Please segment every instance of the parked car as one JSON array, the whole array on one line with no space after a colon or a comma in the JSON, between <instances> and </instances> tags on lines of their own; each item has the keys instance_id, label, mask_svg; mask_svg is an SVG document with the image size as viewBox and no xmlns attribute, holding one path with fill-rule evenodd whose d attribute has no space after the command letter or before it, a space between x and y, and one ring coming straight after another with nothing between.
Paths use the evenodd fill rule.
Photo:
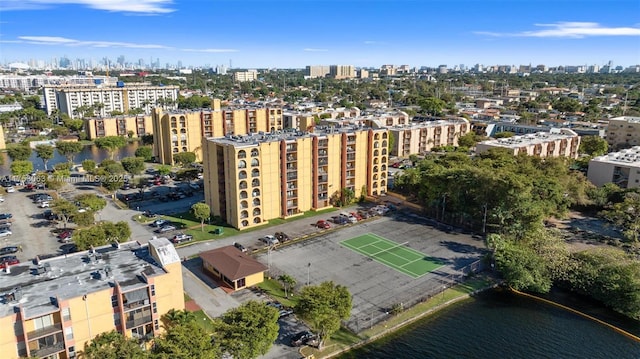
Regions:
<instances>
[{"instance_id":1,"label":"parked car","mask_svg":"<svg viewBox=\"0 0 640 359\"><path fill-rule=\"evenodd\" d=\"M279 312L279 318L282 318L290 315L294 313L295 312L291 309L287 308L283 309L282 308Z\"/></svg>"},{"instance_id":2,"label":"parked car","mask_svg":"<svg viewBox=\"0 0 640 359\"><path fill-rule=\"evenodd\" d=\"M276 245L280 243L279 240L272 235L267 235L259 239L267 245Z\"/></svg>"},{"instance_id":3,"label":"parked car","mask_svg":"<svg viewBox=\"0 0 640 359\"><path fill-rule=\"evenodd\" d=\"M45 210L43 213L43 217L48 220L54 220L56 217L52 210Z\"/></svg>"},{"instance_id":4,"label":"parked car","mask_svg":"<svg viewBox=\"0 0 640 359\"><path fill-rule=\"evenodd\" d=\"M331 221L336 224L345 224L349 222L349 221L346 217L338 215L337 216L333 216L331 217Z\"/></svg>"},{"instance_id":5,"label":"parked car","mask_svg":"<svg viewBox=\"0 0 640 359\"><path fill-rule=\"evenodd\" d=\"M190 241L193 239L193 236L182 233L177 233L171 240L172 242L178 244L183 242Z\"/></svg>"},{"instance_id":6,"label":"parked car","mask_svg":"<svg viewBox=\"0 0 640 359\"><path fill-rule=\"evenodd\" d=\"M351 214L346 212L343 212L339 214L339 216L346 219L347 221L347 223L357 223L358 221L356 217Z\"/></svg>"},{"instance_id":7,"label":"parked car","mask_svg":"<svg viewBox=\"0 0 640 359\"><path fill-rule=\"evenodd\" d=\"M361 210L357 212L359 216L363 219L367 219L371 217L371 214L369 212L362 210Z\"/></svg>"},{"instance_id":8,"label":"parked car","mask_svg":"<svg viewBox=\"0 0 640 359\"><path fill-rule=\"evenodd\" d=\"M156 218L157 216L158 215L147 210L143 212L143 215L148 218Z\"/></svg>"},{"instance_id":9,"label":"parked car","mask_svg":"<svg viewBox=\"0 0 640 359\"><path fill-rule=\"evenodd\" d=\"M284 308L282 304L280 302L274 301L270 301L265 303L267 304L265 305L273 307L279 310L283 309Z\"/></svg>"},{"instance_id":10,"label":"parked car","mask_svg":"<svg viewBox=\"0 0 640 359\"><path fill-rule=\"evenodd\" d=\"M9 193L14 193L16 191L14 187L12 186L10 186L6 188L6 192Z\"/></svg>"},{"instance_id":11,"label":"parked car","mask_svg":"<svg viewBox=\"0 0 640 359\"><path fill-rule=\"evenodd\" d=\"M242 252L244 253L248 251L247 250L242 244L235 242L233 244L235 248L236 248Z\"/></svg>"},{"instance_id":12,"label":"parked car","mask_svg":"<svg viewBox=\"0 0 640 359\"><path fill-rule=\"evenodd\" d=\"M351 215L358 221L362 220L363 218L359 213L355 212L350 212Z\"/></svg>"},{"instance_id":13,"label":"parked car","mask_svg":"<svg viewBox=\"0 0 640 359\"><path fill-rule=\"evenodd\" d=\"M48 201L44 201L42 202L37 206L40 208L48 208L50 207L50 203Z\"/></svg>"},{"instance_id":14,"label":"parked car","mask_svg":"<svg viewBox=\"0 0 640 359\"><path fill-rule=\"evenodd\" d=\"M1 248L0 249L0 255L3 255L10 254L18 252L18 247L16 246L9 246Z\"/></svg>"},{"instance_id":15,"label":"parked car","mask_svg":"<svg viewBox=\"0 0 640 359\"><path fill-rule=\"evenodd\" d=\"M154 221L151 224L152 227L162 227L164 225L169 224L169 221L168 221L164 219L158 219Z\"/></svg>"},{"instance_id":16,"label":"parked car","mask_svg":"<svg viewBox=\"0 0 640 359\"><path fill-rule=\"evenodd\" d=\"M320 220L316 222L316 227L323 229L330 229L331 227L331 225L328 221L324 220Z\"/></svg>"},{"instance_id":17,"label":"parked car","mask_svg":"<svg viewBox=\"0 0 640 359\"><path fill-rule=\"evenodd\" d=\"M6 237L12 235L12 232L7 228L8 229L4 229L0 230L0 237Z\"/></svg>"},{"instance_id":18,"label":"parked car","mask_svg":"<svg viewBox=\"0 0 640 359\"><path fill-rule=\"evenodd\" d=\"M40 194L36 196L34 200L35 203L39 203L47 201L52 201L53 199L53 197L49 195L45 194Z\"/></svg>"},{"instance_id":19,"label":"parked car","mask_svg":"<svg viewBox=\"0 0 640 359\"><path fill-rule=\"evenodd\" d=\"M175 226L171 225L165 225L155 230L156 233L163 233L175 230L177 229Z\"/></svg>"},{"instance_id":20,"label":"parked car","mask_svg":"<svg viewBox=\"0 0 640 359\"><path fill-rule=\"evenodd\" d=\"M77 245L74 243L68 243L60 246L59 249L62 254L67 254L74 253L78 251Z\"/></svg>"},{"instance_id":21,"label":"parked car","mask_svg":"<svg viewBox=\"0 0 640 359\"><path fill-rule=\"evenodd\" d=\"M285 242L290 240L291 239L286 233L282 232L276 232L275 234L275 238L279 240L281 242Z\"/></svg>"},{"instance_id":22,"label":"parked car","mask_svg":"<svg viewBox=\"0 0 640 359\"><path fill-rule=\"evenodd\" d=\"M0 214L0 220L9 219L13 218L12 217L12 214L8 213L3 213L5 214Z\"/></svg>"},{"instance_id":23,"label":"parked car","mask_svg":"<svg viewBox=\"0 0 640 359\"><path fill-rule=\"evenodd\" d=\"M318 337L316 335L308 331L301 331L293 336L291 340L291 345L296 347L298 346L305 345L309 342L314 340Z\"/></svg>"},{"instance_id":24,"label":"parked car","mask_svg":"<svg viewBox=\"0 0 640 359\"><path fill-rule=\"evenodd\" d=\"M3 256L5 257L0 257L0 269L5 269L7 265L10 265L19 264L20 262L17 258L16 256Z\"/></svg>"},{"instance_id":25,"label":"parked car","mask_svg":"<svg viewBox=\"0 0 640 359\"><path fill-rule=\"evenodd\" d=\"M59 233L57 237L59 242L64 243L66 243L72 240L72 230L65 230L60 233Z\"/></svg>"}]
</instances>

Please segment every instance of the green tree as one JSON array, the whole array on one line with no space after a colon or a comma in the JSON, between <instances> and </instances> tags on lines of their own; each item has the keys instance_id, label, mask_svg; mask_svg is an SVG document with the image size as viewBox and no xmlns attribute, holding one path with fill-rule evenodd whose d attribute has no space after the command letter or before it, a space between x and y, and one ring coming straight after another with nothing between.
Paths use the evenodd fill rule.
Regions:
<instances>
[{"instance_id":1,"label":"green tree","mask_svg":"<svg viewBox=\"0 0 640 359\"><path fill-rule=\"evenodd\" d=\"M446 106L445 102L437 98L432 97L428 97L419 101L419 105L424 112L428 114L433 116L437 116L441 114L442 109Z\"/></svg>"},{"instance_id":2,"label":"green tree","mask_svg":"<svg viewBox=\"0 0 640 359\"><path fill-rule=\"evenodd\" d=\"M92 160L88 159L83 161L82 162L82 166L85 171L90 173L96 169L96 162Z\"/></svg>"},{"instance_id":3,"label":"green tree","mask_svg":"<svg viewBox=\"0 0 640 359\"><path fill-rule=\"evenodd\" d=\"M194 313L186 310L181 310L171 309L161 318L166 328L168 328L179 325L184 325L188 323L196 320L196 317Z\"/></svg>"},{"instance_id":4,"label":"green tree","mask_svg":"<svg viewBox=\"0 0 640 359\"><path fill-rule=\"evenodd\" d=\"M195 217L201 221L201 231L204 231L204 221L208 219L210 217L211 213L209 205L205 204L207 203L202 203L198 202L200 203L195 203L191 208L192 212L194 216Z\"/></svg>"},{"instance_id":5,"label":"green tree","mask_svg":"<svg viewBox=\"0 0 640 359\"><path fill-rule=\"evenodd\" d=\"M160 359L190 359L194 358L211 359L216 359L221 357L220 351L218 345L204 329L193 320L185 323L171 326L166 328L166 332L156 339L152 351L152 357Z\"/></svg>"},{"instance_id":6,"label":"green tree","mask_svg":"<svg viewBox=\"0 0 640 359\"><path fill-rule=\"evenodd\" d=\"M40 144L35 146L35 151L38 157L43 160L45 170L47 170L47 164L49 160L53 158L54 154L54 147L49 145L44 144Z\"/></svg>"},{"instance_id":7,"label":"green tree","mask_svg":"<svg viewBox=\"0 0 640 359\"><path fill-rule=\"evenodd\" d=\"M178 164L183 168L188 166L194 162L195 162L196 158L196 156L194 152L181 152L173 155L173 157L174 163Z\"/></svg>"},{"instance_id":8,"label":"green tree","mask_svg":"<svg viewBox=\"0 0 640 359\"><path fill-rule=\"evenodd\" d=\"M126 338L121 334L115 331L108 332L99 334L88 343L85 346L82 357L86 359L143 359L148 358L148 354L142 349L136 340Z\"/></svg>"},{"instance_id":9,"label":"green tree","mask_svg":"<svg viewBox=\"0 0 640 359\"><path fill-rule=\"evenodd\" d=\"M459 146L463 147L470 148L474 147L478 141L476 133L472 131L460 137L459 136L458 142Z\"/></svg>"},{"instance_id":10,"label":"green tree","mask_svg":"<svg viewBox=\"0 0 640 359\"><path fill-rule=\"evenodd\" d=\"M23 177L33 172L33 163L29 161L18 160L20 161L15 161L11 163L10 167L12 175L19 177Z\"/></svg>"},{"instance_id":11,"label":"green tree","mask_svg":"<svg viewBox=\"0 0 640 359\"><path fill-rule=\"evenodd\" d=\"M65 229L69 221L73 216L77 213L78 209L74 204L64 199L60 198L54 200L51 205L52 212L59 218L63 221Z\"/></svg>"},{"instance_id":12,"label":"green tree","mask_svg":"<svg viewBox=\"0 0 640 359\"><path fill-rule=\"evenodd\" d=\"M72 219L75 224L79 227L87 227L95 224L95 216L93 212L91 211L85 211L83 212L78 212L74 215Z\"/></svg>"},{"instance_id":13,"label":"green tree","mask_svg":"<svg viewBox=\"0 0 640 359\"><path fill-rule=\"evenodd\" d=\"M118 136L105 136L107 137L98 138L94 140L95 145L100 149L104 149L110 154L110 158L113 159L117 150L125 146L126 144L126 139L122 137Z\"/></svg>"},{"instance_id":14,"label":"green tree","mask_svg":"<svg viewBox=\"0 0 640 359\"><path fill-rule=\"evenodd\" d=\"M146 161L151 161L153 157L153 152L152 147L148 146L141 146L136 149L135 154L136 157L141 157Z\"/></svg>"},{"instance_id":15,"label":"green tree","mask_svg":"<svg viewBox=\"0 0 640 359\"><path fill-rule=\"evenodd\" d=\"M144 170L144 159L141 157L126 157L121 160L121 163L125 170L133 176L138 175Z\"/></svg>"},{"instance_id":16,"label":"green tree","mask_svg":"<svg viewBox=\"0 0 640 359\"><path fill-rule=\"evenodd\" d=\"M317 286L307 286L302 289L299 294L299 301L296 306L296 310L302 318L306 320L319 335L321 348L325 340L329 338L332 334L339 330L341 321L349 318L352 306L352 300L351 295L346 287L340 285L336 285L332 282L324 282Z\"/></svg>"},{"instance_id":17,"label":"green tree","mask_svg":"<svg viewBox=\"0 0 640 359\"><path fill-rule=\"evenodd\" d=\"M285 274L278 276L278 281L282 282L284 289L285 293L285 297L288 297L287 290L294 287L296 283L296 281L292 276Z\"/></svg>"},{"instance_id":18,"label":"green tree","mask_svg":"<svg viewBox=\"0 0 640 359\"><path fill-rule=\"evenodd\" d=\"M28 146L20 145L18 146L12 146L7 148L7 152L12 161L24 161L28 160L31 155L32 151L32 149Z\"/></svg>"},{"instance_id":19,"label":"green tree","mask_svg":"<svg viewBox=\"0 0 640 359\"><path fill-rule=\"evenodd\" d=\"M586 154L590 156L598 156L606 154L608 151L608 144L606 140L598 136L581 136L581 142L579 148L579 152Z\"/></svg>"},{"instance_id":20,"label":"green tree","mask_svg":"<svg viewBox=\"0 0 640 359\"><path fill-rule=\"evenodd\" d=\"M613 204L610 208L605 210L601 213L605 218L619 226L623 229L623 234L626 239L631 242L637 243L640 238L640 193L636 192L627 192L624 196L624 201Z\"/></svg>"},{"instance_id":21,"label":"green tree","mask_svg":"<svg viewBox=\"0 0 640 359\"><path fill-rule=\"evenodd\" d=\"M101 183L103 187L111 191L115 191L119 188L123 186L124 182L124 175L125 171L123 166L121 163L111 160L104 160L96 170L94 171L97 176L101 179Z\"/></svg>"},{"instance_id":22,"label":"green tree","mask_svg":"<svg viewBox=\"0 0 640 359\"><path fill-rule=\"evenodd\" d=\"M81 152L84 146L79 142L75 142L59 141L56 143L56 147L59 153L67 158L68 162L72 163L75 156L76 155Z\"/></svg>"},{"instance_id":23,"label":"green tree","mask_svg":"<svg viewBox=\"0 0 640 359\"><path fill-rule=\"evenodd\" d=\"M158 174L163 175L169 175L167 174L171 173L171 167L168 165L161 165L159 166L158 166L156 170L157 170Z\"/></svg>"},{"instance_id":24,"label":"green tree","mask_svg":"<svg viewBox=\"0 0 640 359\"><path fill-rule=\"evenodd\" d=\"M510 138L515 136L515 133L507 131L503 131L505 132L500 132L495 134L494 137L495 138L497 139L502 138Z\"/></svg>"},{"instance_id":25,"label":"green tree","mask_svg":"<svg viewBox=\"0 0 640 359\"><path fill-rule=\"evenodd\" d=\"M107 202L105 199L94 194L88 194L83 194L77 195L74 199L75 201L80 203L81 207L90 209L90 211L95 212L99 211L105 208L107 204Z\"/></svg>"},{"instance_id":26,"label":"green tree","mask_svg":"<svg viewBox=\"0 0 640 359\"><path fill-rule=\"evenodd\" d=\"M77 132L81 130L84 126L84 121L80 119L75 119L67 118L69 119L64 119L63 122L64 126L68 128L69 130L73 132Z\"/></svg>"},{"instance_id":27,"label":"green tree","mask_svg":"<svg viewBox=\"0 0 640 359\"><path fill-rule=\"evenodd\" d=\"M278 336L279 327L278 322L279 313L277 309L256 301L249 301L236 308L230 310L223 314L216 324L217 328L214 334L215 340L220 343L222 351L237 359L251 359L267 353Z\"/></svg>"}]
</instances>

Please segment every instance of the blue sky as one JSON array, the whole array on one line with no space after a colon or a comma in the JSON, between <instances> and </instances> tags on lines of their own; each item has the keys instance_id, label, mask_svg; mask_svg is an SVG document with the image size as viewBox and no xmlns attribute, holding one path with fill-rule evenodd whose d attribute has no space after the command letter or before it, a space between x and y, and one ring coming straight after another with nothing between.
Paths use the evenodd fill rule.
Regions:
<instances>
[{"instance_id":1,"label":"blue sky","mask_svg":"<svg viewBox=\"0 0 640 359\"><path fill-rule=\"evenodd\" d=\"M2 0L0 4L0 62L26 62L30 59L49 60L54 57L100 59L105 56L114 60L121 54L128 61L159 59L162 65L182 61L183 65L228 64L231 59L234 68L301 68L307 65L326 64L347 64L378 67L383 64L407 64L411 66L436 66L442 64L541 64L554 65L603 64L610 60L616 65L640 64L640 0L537 0L324 0Z\"/></svg>"}]
</instances>

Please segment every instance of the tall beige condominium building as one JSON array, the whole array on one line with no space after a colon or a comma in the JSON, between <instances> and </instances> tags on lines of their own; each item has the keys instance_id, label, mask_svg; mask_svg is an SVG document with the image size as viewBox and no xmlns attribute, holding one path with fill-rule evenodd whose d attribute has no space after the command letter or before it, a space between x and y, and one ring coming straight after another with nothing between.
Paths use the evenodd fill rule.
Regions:
<instances>
[{"instance_id":1,"label":"tall beige condominium building","mask_svg":"<svg viewBox=\"0 0 640 359\"><path fill-rule=\"evenodd\" d=\"M60 111L74 118L79 116L77 109L82 106L94 106L96 115L102 117L108 116L115 110L126 114L130 109L139 108L144 110L146 114L150 114L152 109L157 106L167 109L177 109L177 103L179 86L143 86L127 85L119 87L107 86L65 86L44 87L43 90L49 113L56 108L49 105L54 103L51 99L51 92L55 93L55 104Z\"/></svg>"},{"instance_id":2,"label":"tall beige condominium building","mask_svg":"<svg viewBox=\"0 0 640 359\"><path fill-rule=\"evenodd\" d=\"M334 78L337 79L348 79L355 78L356 73L355 72L355 67L352 65L331 65L330 67L330 71L329 76Z\"/></svg>"},{"instance_id":3,"label":"tall beige condominium building","mask_svg":"<svg viewBox=\"0 0 640 359\"><path fill-rule=\"evenodd\" d=\"M146 135L153 134L152 117L151 115L137 115L135 116L118 116L102 118L88 118L84 119L85 131L89 139L94 140L92 139L109 136L128 136L131 131L133 139Z\"/></svg>"},{"instance_id":4,"label":"tall beige condominium building","mask_svg":"<svg viewBox=\"0 0 640 359\"><path fill-rule=\"evenodd\" d=\"M137 339L142 344L165 330L160 318L172 309L184 309L184 302L181 260L173 245L165 238L154 238L144 245L132 241L118 246L109 246L40 261L35 264L28 263L12 265L0 273L0 324L2 331L0 338L1 357L10 359L23 357L67 359L76 358L88 342L100 334L115 330L127 337Z\"/></svg>"},{"instance_id":5,"label":"tall beige condominium building","mask_svg":"<svg viewBox=\"0 0 640 359\"><path fill-rule=\"evenodd\" d=\"M310 78L322 78L327 76L330 72L330 66L316 65L312 65L314 66L306 66L305 73L306 76Z\"/></svg>"},{"instance_id":6,"label":"tall beige condominium building","mask_svg":"<svg viewBox=\"0 0 640 359\"><path fill-rule=\"evenodd\" d=\"M246 71L242 71L234 72L234 80L239 82L243 82L254 81L258 79L258 71L256 70L250 70Z\"/></svg>"},{"instance_id":7,"label":"tall beige condominium building","mask_svg":"<svg viewBox=\"0 0 640 359\"><path fill-rule=\"evenodd\" d=\"M580 141L580 137L573 131L569 129L551 129L551 132L541 132L519 136L486 141L476 144L476 153L482 153L492 148L506 148L515 155L522 154L543 157L564 157L577 158Z\"/></svg>"},{"instance_id":8,"label":"tall beige condominium building","mask_svg":"<svg viewBox=\"0 0 640 359\"><path fill-rule=\"evenodd\" d=\"M390 135L394 138L393 144L391 150L391 155L395 156L406 157L413 154L423 154L430 151L435 147L452 146L458 146L458 139L470 131L470 122L463 118L454 119L420 122L394 126L389 128Z\"/></svg>"},{"instance_id":9,"label":"tall beige condominium building","mask_svg":"<svg viewBox=\"0 0 640 359\"><path fill-rule=\"evenodd\" d=\"M204 144L205 201L212 208L212 214L220 217L234 227L242 230L262 225L275 218L285 218L301 214L306 211L330 207L346 193L352 192L356 198L362 195L379 195L387 191L388 134L386 129L337 128L316 127L313 133L293 130L281 131L275 134L235 136L207 139Z\"/></svg>"},{"instance_id":10,"label":"tall beige condominium building","mask_svg":"<svg viewBox=\"0 0 640 359\"><path fill-rule=\"evenodd\" d=\"M0 124L0 150L2 150L6 149L6 143L4 134L4 130L2 126Z\"/></svg>"},{"instance_id":11,"label":"tall beige condominium building","mask_svg":"<svg viewBox=\"0 0 640 359\"><path fill-rule=\"evenodd\" d=\"M152 124L154 137L154 154L158 163L173 164L173 154L181 152L195 152L197 160L202 160L203 137L218 137L228 135L242 135L250 133L272 132L283 129L282 109L278 108L251 106L242 106L221 108L219 99L212 102L212 109L207 109L195 111L173 111L165 112L160 109L156 109L153 114Z\"/></svg>"},{"instance_id":12,"label":"tall beige condominium building","mask_svg":"<svg viewBox=\"0 0 640 359\"><path fill-rule=\"evenodd\" d=\"M594 158L589 162L588 175L588 179L597 186L601 186L607 183L613 183L622 188L636 188L640 187L640 146L634 146L634 147Z\"/></svg>"},{"instance_id":13,"label":"tall beige condominium building","mask_svg":"<svg viewBox=\"0 0 640 359\"><path fill-rule=\"evenodd\" d=\"M628 148L628 147L640 145L640 117L624 116L610 119L606 132L606 138L609 145L612 149Z\"/></svg>"}]
</instances>

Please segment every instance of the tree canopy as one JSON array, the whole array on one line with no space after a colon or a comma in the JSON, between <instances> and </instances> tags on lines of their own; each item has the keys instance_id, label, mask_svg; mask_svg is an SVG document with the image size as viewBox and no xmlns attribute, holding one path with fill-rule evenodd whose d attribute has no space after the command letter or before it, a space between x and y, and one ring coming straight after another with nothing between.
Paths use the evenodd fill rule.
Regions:
<instances>
[{"instance_id":1,"label":"tree canopy","mask_svg":"<svg viewBox=\"0 0 640 359\"><path fill-rule=\"evenodd\" d=\"M580 145L579 150L582 153L586 154L590 156L598 156L606 154L608 151L608 142L604 139L599 136L582 136Z\"/></svg>"},{"instance_id":2,"label":"tree canopy","mask_svg":"<svg viewBox=\"0 0 640 359\"><path fill-rule=\"evenodd\" d=\"M23 177L33 172L33 163L29 161L23 160L19 160L11 163L10 168L12 175L20 177Z\"/></svg>"},{"instance_id":3,"label":"tree canopy","mask_svg":"<svg viewBox=\"0 0 640 359\"><path fill-rule=\"evenodd\" d=\"M108 137L96 138L94 142L96 146L101 149L105 149L110 155L112 160L116 151L126 145L126 140L124 137L116 136L106 136Z\"/></svg>"},{"instance_id":4,"label":"tree canopy","mask_svg":"<svg viewBox=\"0 0 640 359\"><path fill-rule=\"evenodd\" d=\"M32 151L32 150L29 146L19 145L17 146L11 146L7 148L7 152L12 161L24 161L28 160L31 155Z\"/></svg>"},{"instance_id":5,"label":"tree canopy","mask_svg":"<svg viewBox=\"0 0 640 359\"><path fill-rule=\"evenodd\" d=\"M136 157L141 157L146 161L150 161L153 157L153 152L152 147L148 146L141 146L136 149L135 154Z\"/></svg>"},{"instance_id":6,"label":"tree canopy","mask_svg":"<svg viewBox=\"0 0 640 359\"><path fill-rule=\"evenodd\" d=\"M227 311L216 323L217 328L214 334L216 341L220 343L221 350L227 353L232 357L238 359L251 359L267 353L278 336L279 327L278 320L279 314L277 309L260 302L254 301L249 301L236 308Z\"/></svg>"},{"instance_id":7,"label":"tree canopy","mask_svg":"<svg viewBox=\"0 0 640 359\"><path fill-rule=\"evenodd\" d=\"M126 157L121 160L121 163L123 167L126 171L132 175L139 175L144 169L144 159L141 157Z\"/></svg>"},{"instance_id":8,"label":"tree canopy","mask_svg":"<svg viewBox=\"0 0 640 359\"><path fill-rule=\"evenodd\" d=\"M352 300L351 295L346 287L332 283L334 282L328 281L316 286L307 286L302 289L299 294L299 301L296 307L297 313L310 324L313 329L317 332L320 338L320 345L334 333L340 329L341 320L349 319L352 306Z\"/></svg>"},{"instance_id":9,"label":"tree canopy","mask_svg":"<svg viewBox=\"0 0 640 359\"><path fill-rule=\"evenodd\" d=\"M108 332L99 334L88 343L85 345L83 357L87 359L144 359L148 357L147 353L142 349L136 340L126 338L121 334L115 331Z\"/></svg>"},{"instance_id":10,"label":"tree canopy","mask_svg":"<svg viewBox=\"0 0 640 359\"><path fill-rule=\"evenodd\" d=\"M38 157L43 160L45 170L47 170L47 165L48 161L54 157L54 147L50 145L42 144L40 144L35 146L35 151Z\"/></svg>"},{"instance_id":11,"label":"tree canopy","mask_svg":"<svg viewBox=\"0 0 640 359\"><path fill-rule=\"evenodd\" d=\"M204 229L204 221L211 217L211 211L209 206L205 203L200 203L200 202L192 205L191 210L194 216L195 217L201 221L201 231L205 230Z\"/></svg>"},{"instance_id":12,"label":"tree canopy","mask_svg":"<svg viewBox=\"0 0 640 359\"><path fill-rule=\"evenodd\" d=\"M194 152L181 152L173 155L173 159L175 163L179 164L182 167L186 167L192 163L196 161L196 156Z\"/></svg>"},{"instance_id":13,"label":"tree canopy","mask_svg":"<svg viewBox=\"0 0 640 359\"><path fill-rule=\"evenodd\" d=\"M56 148L60 154L66 157L69 162L73 162L74 156L81 152L84 146L79 142L75 142L59 141L56 144Z\"/></svg>"}]
</instances>

